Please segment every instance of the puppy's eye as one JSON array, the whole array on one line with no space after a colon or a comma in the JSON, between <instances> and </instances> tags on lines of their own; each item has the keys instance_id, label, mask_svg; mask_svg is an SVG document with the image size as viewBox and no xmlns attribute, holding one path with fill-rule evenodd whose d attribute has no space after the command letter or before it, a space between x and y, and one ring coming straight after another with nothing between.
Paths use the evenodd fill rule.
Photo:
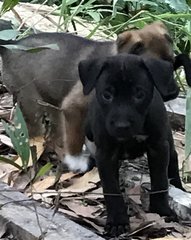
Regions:
<instances>
[{"instance_id":1,"label":"puppy's eye","mask_svg":"<svg viewBox=\"0 0 191 240\"><path fill-rule=\"evenodd\" d=\"M145 95L145 93L142 89L138 88L135 90L135 95L134 95L137 100L141 100L144 99Z\"/></svg>"},{"instance_id":2,"label":"puppy's eye","mask_svg":"<svg viewBox=\"0 0 191 240\"><path fill-rule=\"evenodd\" d=\"M113 98L113 93L111 93L111 92L107 90L103 92L102 97L105 102L110 103L112 102Z\"/></svg>"}]
</instances>

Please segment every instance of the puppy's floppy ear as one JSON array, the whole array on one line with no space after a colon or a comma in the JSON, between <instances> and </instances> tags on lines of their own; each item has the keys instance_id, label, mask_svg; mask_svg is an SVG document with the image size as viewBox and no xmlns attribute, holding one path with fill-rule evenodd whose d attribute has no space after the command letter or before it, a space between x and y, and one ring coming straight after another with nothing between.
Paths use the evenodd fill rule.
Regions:
<instances>
[{"instance_id":1,"label":"puppy's floppy ear","mask_svg":"<svg viewBox=\"0 0 191 240\"><path fill-rule=\"evenodd\" d=\"M168 101L173 99L177 97L179 92L179 89L173 75L174 67L173 69L173 64L167 61L157 59L153 59L149 58L151 59L145 59L144 62L145 65L157 89L160 93L164 101Z\"/></svg>"},{"instance_id":2,"label":"puppy's floppy ear","mask_svg":"<svg viewBox=\"0 0 191 240\"><path fill-rule=\"evenodd\" d=\"M91 59L87 60L84 60L79 63L78 67L80 79L82 83L83 87L83 91L84 95L88 95L92 90L95 86L96 85L96 81L98 78L101 72L103 64L103 63L104 62L99 59Z\"/></svg>"},{"instance_id":3,"label":"puppy's floppy ear","mask_svg":"<svg viewBox=\"0 0 191 240\"><path fill-rule=\"evenodd\" d=\"M174 70L176 70L181 66L183 66L184 67L185 75L188 86L190 86L191 88L191 60L188 55L184 54L180 54L176 56L175 59L174 66Z\"/></svg>"}]
</instances>

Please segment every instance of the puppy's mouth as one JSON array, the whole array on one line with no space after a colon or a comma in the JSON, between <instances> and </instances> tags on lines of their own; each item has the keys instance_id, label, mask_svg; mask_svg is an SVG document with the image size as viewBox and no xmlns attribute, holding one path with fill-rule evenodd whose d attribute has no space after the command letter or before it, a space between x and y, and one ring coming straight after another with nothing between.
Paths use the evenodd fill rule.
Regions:
<instances>
[{"instance_id":1,"label":"puppy's mouth","mask_svg":"<svg viewBox=\"0 0 191 240\"><path fill-rule=\"evenodd\" d=\"M117 129L113 127L110 127L106 130L108 130L109 135L117 141L119 142L123 142L128 141L132 139L136 132L134 128L130 127L126 129Z\"/></svg>"},{"instance_id":2,"label":"puppy's mouth","mask_svg":"<svg viewBox=\"0 0 191 240\"><path fill-rule=\"evenodd\" d=\"M138 132L136 132L131 129L127 132L122 132L124 133L120 132L120 133L116 131L112 131L110 132L110 136L112 136L116 141L121 142L126 142L130 140L134 140L133 139L137 141L138 142L142 142L144 141L149 137L142 132L136 133Z\"/></svg>"},{"instance_id":3,"label":"puppy's mouth","mask_svg":"<svg viewBox=\"0 0 191 240\"><path fill-rule=\"evenodd\" d=\"M125 134L119 134L115 133L117 134L111 134L113 138L114 137L118 142L124 142L129 140L132 139L133 135L129 133Z\"/></svg>"},{"instance_id":4,"label":"puppy's mouth","mask_svg":"<svg viewBox=\"0 0 191 240\"><path fill-rule=\"evenodd\" d=\"M145 141L148 137L149 136L143 135L136 135L132 136L127 136L129 137L125 136L119 136L114 138L119 142L127 142L129 140L134 139L138 142L140 142L140 143Z\"/></svg>"},{"instance_id":5,"label":"puppy's mouth","mask_svg":"<svg viewBox=\"0 0 191 240\"><path fill-rule=\"evenodd\" d=\"M118 137L115 139L119 142L124 142L128 140L128 138L124 137Z\"/></svg>"}]
</instances>

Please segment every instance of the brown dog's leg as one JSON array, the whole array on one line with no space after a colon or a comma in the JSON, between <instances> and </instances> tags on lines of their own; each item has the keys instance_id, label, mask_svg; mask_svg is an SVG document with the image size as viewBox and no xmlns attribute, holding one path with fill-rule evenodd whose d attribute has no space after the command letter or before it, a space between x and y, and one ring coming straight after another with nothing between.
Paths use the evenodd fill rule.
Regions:
<instances>
[{"instance_id":1,"label":"brown dog's leg","mask_svg":"<svg viewBox=\"0 0 191 240\"><path fill-rule=\"evenodd\" d=\"M64 117L63 112L57 109L52 109L54 108L50 109L49 110L48 120L51 122L49 122L49 126L47 126L46 136L46 140L47 148L49 151L55 151L57 154L59 159L61 159L63 155L64 151L64 130L65 130L63 126L64 121ZM45 120L46 122L46 119Z\"/></svg>"},{"instance_id":2,"label":"brown dog's leg","mask_svg":"<svg viewBox=\"0 0 191 240\"><path fill-rule=\"evenodd\" d=\"M70 92L66 97L63 102L62 108L63 108L65 119L65 139L64 143L65 149L65 154L64 163L66 163L71 170L85 172L88 168L88 158L82 155L82 147L85 141L84 130L84 123L88 105L88 100L89 96L84 96L83 93L82 85L80 81L79 80Z\"/></svg>"}]
</instances>

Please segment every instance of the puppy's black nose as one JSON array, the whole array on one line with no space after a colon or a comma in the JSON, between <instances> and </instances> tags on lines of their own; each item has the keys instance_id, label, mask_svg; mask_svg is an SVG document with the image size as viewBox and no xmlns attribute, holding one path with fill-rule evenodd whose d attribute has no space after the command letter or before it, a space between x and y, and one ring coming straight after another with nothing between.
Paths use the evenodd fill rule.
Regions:
<instances>
[{"instance_id":1,"label":"puppy's black nose","mask_svg":"<svg viewBox=\"0 0 191 240\"><path fill-rule=\"evenodd\" d=\"M124 131L129 129L131 124L130 122L126 122L118 121L120 122L117 121L115 122L114 123L114 128L118 131Z\"/></svg>"}]
</instances>

